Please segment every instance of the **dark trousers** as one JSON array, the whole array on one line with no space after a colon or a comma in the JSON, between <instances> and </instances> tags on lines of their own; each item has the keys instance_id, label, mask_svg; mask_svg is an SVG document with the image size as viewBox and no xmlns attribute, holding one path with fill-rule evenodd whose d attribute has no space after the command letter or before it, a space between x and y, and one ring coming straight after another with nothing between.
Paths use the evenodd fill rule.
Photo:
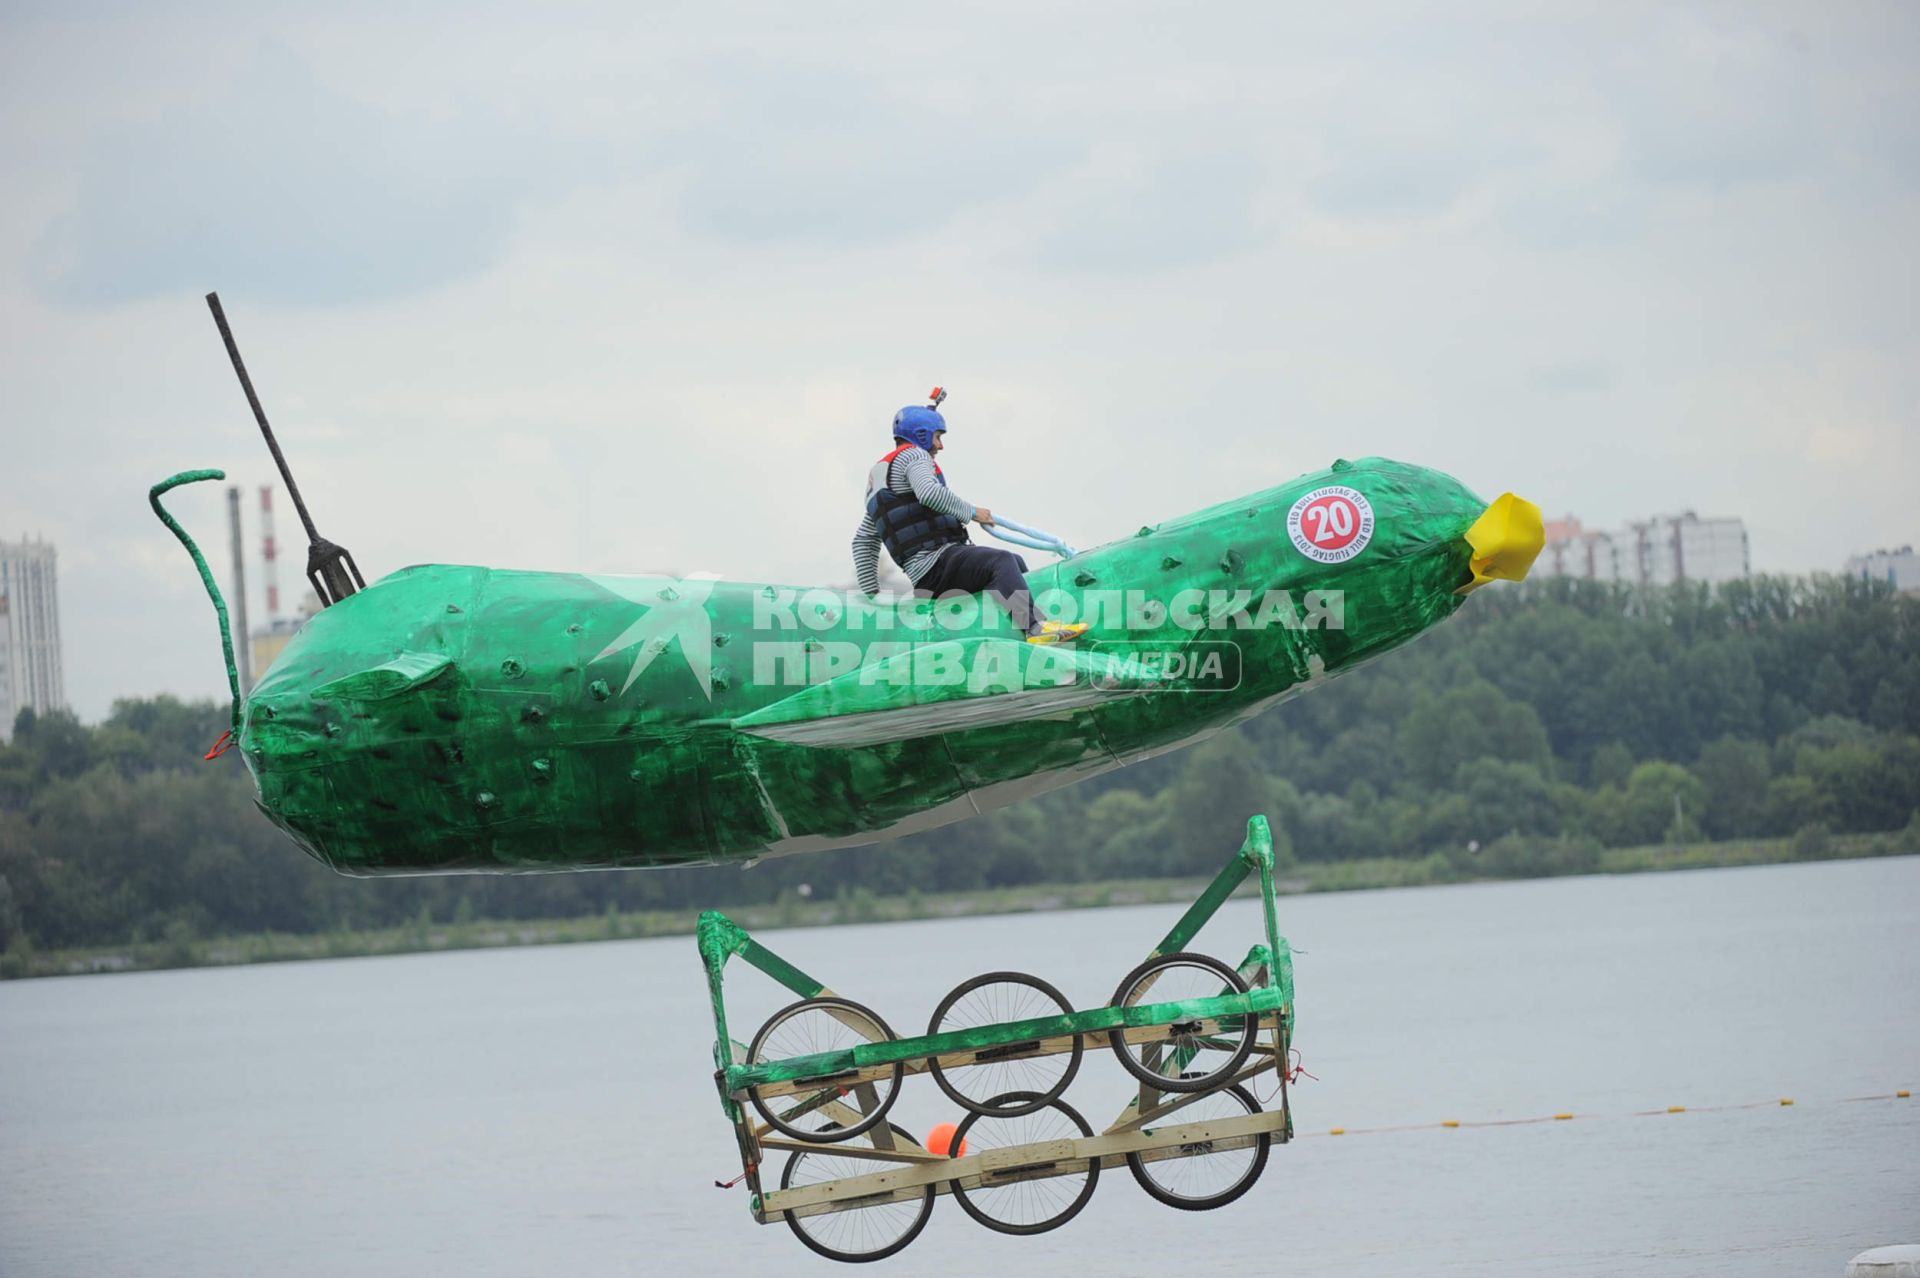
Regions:
<instances>
[{"instance_id":1,"label":"dark trousers","mask_svg":"<svg viewBox=\"0 0 1920 1278\"><path fill-rule=\"evenodd\" d=\"M1024 559L1010 551L968 544L958 544L948 548L915 586L915 593L937 597L952 593L976 593L989 590L1005 605L1018 631L1030 634L1033 628L1032 598L1023 575L1027 569Z\"/></svg>"}]
</instances>

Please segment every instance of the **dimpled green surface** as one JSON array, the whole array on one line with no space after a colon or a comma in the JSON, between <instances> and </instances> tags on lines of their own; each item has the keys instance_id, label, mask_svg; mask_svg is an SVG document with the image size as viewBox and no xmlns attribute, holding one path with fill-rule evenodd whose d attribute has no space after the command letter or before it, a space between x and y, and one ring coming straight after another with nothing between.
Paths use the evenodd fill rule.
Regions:
<instances>
[{"instance_id":1,"label":"dimpled green surface","mask_svg":"<svg viewBox=\"0 0 1920 1278\"><path fill-rule=\"evenodd\" d=\"M319 614L292 641L245 701L240 746L268 815L315 856L346 874L497 872L687 865L874 842L951 821L1184 745L1408 640L1455 611L1470 575L1464 533L1486 504L1448 475L1401 463L1367 458L1157 525L1028 575L1035 592L1084 608L1095 591L1137 591L1148 604L1132 618L1103 608L1080 650L1117 639L1174 649L1199 641L1237 644L1241 679L1231 690L1139 676L1091 686L1083 657L1067 659L1067 684L1025 687L1025 644L987 680L922 688L848 673L838 655L857 643L866 662L935 656L934 645L1005 655L1008 630L997 608L960 634L931 625L934 605L736 583L426 566L399 571ZM1182 629L1167 605L1191 590L1233 596L1287 590L1298 615L1308 590L1342 591L1344 628ZM1354 488L1370 499L1377 522L1369 545L1350 561L1323 566L1298 552L1285 525L1289 509L1302 494L1331 483ZM797 623L794 596L817 603L821 629Z\"/></svg>"}]
</instances>

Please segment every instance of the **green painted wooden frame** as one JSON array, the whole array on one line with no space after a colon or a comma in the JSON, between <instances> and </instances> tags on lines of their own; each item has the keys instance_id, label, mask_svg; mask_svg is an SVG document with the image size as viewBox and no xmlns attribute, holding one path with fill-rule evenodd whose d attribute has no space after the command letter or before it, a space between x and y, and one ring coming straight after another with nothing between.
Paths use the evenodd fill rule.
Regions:
<instances>
[{"instance_id":1,"label":"green painted wooden frame","mask_svg":"<svg viewBox=\"0 0 1920 1278\"><path fill-rule=\"evenodd\" d=\"M1240 969L1265 978L1246 994L1228 991L1212 998L1105 1008L944 1033L861 1044L851 1048L753 1065L736 1059L745 1052L730 1036L724 999L724 968L735 955L804 999L827 993L827 986L753 939L746 929L716 910L703 913L697 925L697 941L706 972L715 1024L715 1077L726 1116L737 1124L743 1117L738 1101L749 1087L831 1077L840 1080L851 1073L925 1058L1056 1036L1102 1034L1117 1028L1152 1027L1187 1020L1281 1013L1290 1023L1294 995L1291 948L1278 930L1271 831L1264 815L1250 817L1247 835L1239 850L1147 957L1155 957L1183 950L1252 871L1259 870L1266 940L1252 949Z\"/></svg>"}]
</instances>

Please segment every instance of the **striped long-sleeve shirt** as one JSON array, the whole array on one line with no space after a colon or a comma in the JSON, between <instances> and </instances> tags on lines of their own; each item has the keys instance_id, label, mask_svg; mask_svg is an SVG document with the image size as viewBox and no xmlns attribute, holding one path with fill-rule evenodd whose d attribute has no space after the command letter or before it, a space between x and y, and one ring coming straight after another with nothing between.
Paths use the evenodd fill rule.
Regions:
<instances>
[{"instance_id":1,"label":"striped long-sleeve shirt","mask_svg":"<svg viewBox=\"0 0 1920 1278\"><path fill-rule=\"evenodd\" d=\"M900 454L896 464L878 463L870 471L867 488L869 496L880 484L887 484L896 493L913 496L931 510L967 522L973 519L977 508L940 482L930 453L915 446ZM878 593L878 557L883 544L879 522L871 511L862 518L851 545L858 589L870 596ZM911 582L918 584L948 547L939 545L925 548L900 567Z\"/></svg>"}]
</instances>

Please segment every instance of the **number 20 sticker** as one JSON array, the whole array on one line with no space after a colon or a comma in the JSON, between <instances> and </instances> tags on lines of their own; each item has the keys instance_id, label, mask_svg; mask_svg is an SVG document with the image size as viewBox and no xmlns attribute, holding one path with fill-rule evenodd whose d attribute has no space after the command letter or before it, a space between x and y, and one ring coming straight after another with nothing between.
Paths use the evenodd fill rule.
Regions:
<instances>
[{"instance_id":1,"label":"number 20 sticker","mask_svg":"<svg viewBox=\"0 0 1920 1278\"><path fill-rule=\"evenodd\" d=\"M1375 525L1374 511L1369 501L1362 493L1346 486L1327 486L1312 491L1299 498L1289 510L1287 528L1297 551L1314 561L1327 564L1344 562L1359 554L1371 540Z\"/></svg>"}]
</instances>

